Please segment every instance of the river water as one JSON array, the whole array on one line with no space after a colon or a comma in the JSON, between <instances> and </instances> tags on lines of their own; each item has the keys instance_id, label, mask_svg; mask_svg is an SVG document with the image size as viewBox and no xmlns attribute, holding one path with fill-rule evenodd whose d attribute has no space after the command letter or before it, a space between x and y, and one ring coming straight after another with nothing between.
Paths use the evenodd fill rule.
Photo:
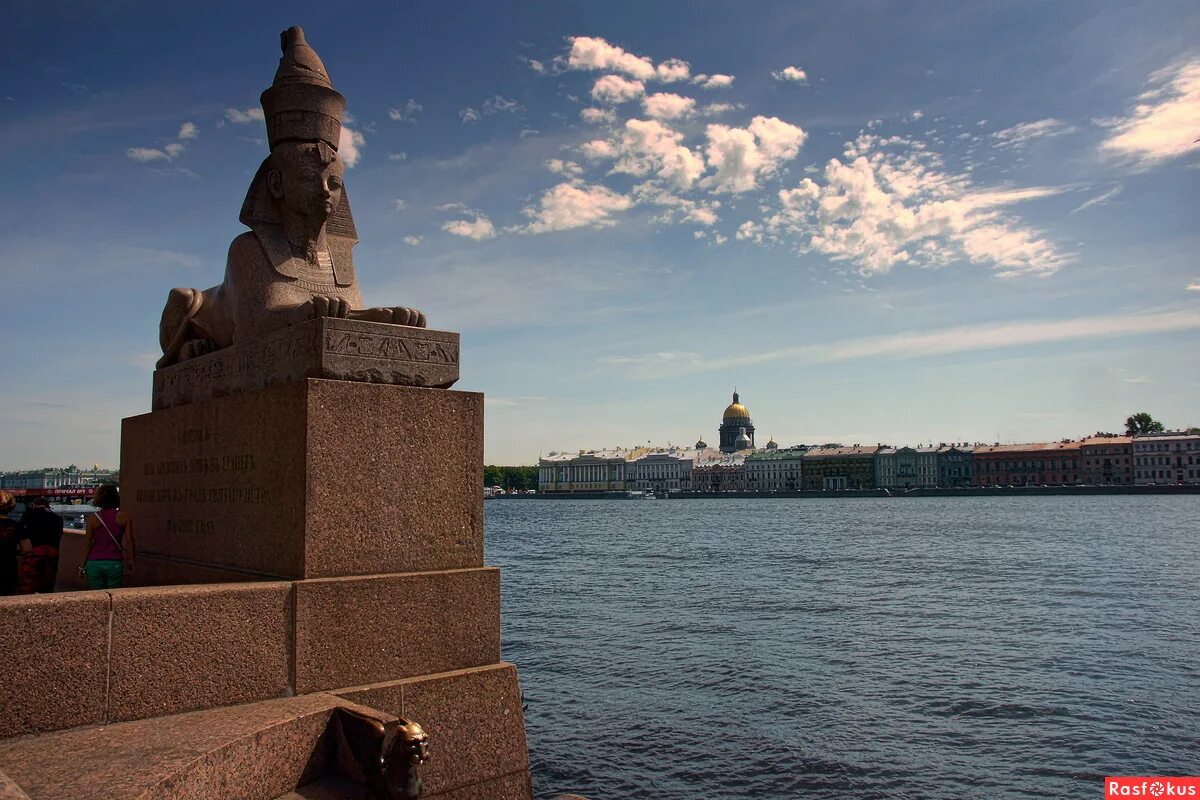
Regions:
<instances>
[{"instance_id":1,"label":"river water","mask_svg":"<svg viewBox=\"0 0 1200 800\"><path fill-rule=\"evenodd\" d=\"M520 669L536 797L572 791L596 800L629 798L822 798L1103 797L1103 775L1200 774L1200 496L1053 497L623 501L494 501L485 503L487 563L502 567L503 656Z\"/></svg>"}]
</instances>

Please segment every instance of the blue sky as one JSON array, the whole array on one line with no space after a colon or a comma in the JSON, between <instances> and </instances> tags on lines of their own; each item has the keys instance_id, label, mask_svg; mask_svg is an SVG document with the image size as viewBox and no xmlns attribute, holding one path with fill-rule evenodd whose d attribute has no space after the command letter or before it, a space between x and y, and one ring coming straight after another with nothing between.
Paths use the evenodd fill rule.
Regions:
<instances>
[{"instance_id":1,"label":"blue sky","mask_svg":"<svg viewBox=\"0 0 1200 800\"><path fill-rule=\"evenodd\" d=\"M1171 427L1200 424L1200 143L1200 6L1164 0L1147 3L688 3L266 4L154 4L8 3L0 27L1 274L7 302L1 319L0 468L118 461L119 418L148 410L159 313L169 288L219 283L245 189L267 149L257 100L277 66L279 30L299 23L349 103L342 155L360 239L355 261L368 303L421 307L433 326L463 333L463 388L487 393L487 461L531 464L542 451L712 439L735 384L760 431L782 443L1042 440L1119 429L1126 414L1145 409Z\"/></svg>"}]
</instances>

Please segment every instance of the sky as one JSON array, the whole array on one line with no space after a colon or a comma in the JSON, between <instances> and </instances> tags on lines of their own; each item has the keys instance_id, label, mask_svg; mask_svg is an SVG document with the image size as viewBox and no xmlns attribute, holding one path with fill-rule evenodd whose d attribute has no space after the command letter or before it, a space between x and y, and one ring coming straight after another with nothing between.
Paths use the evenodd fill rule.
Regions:
<instances>
[{"instance_id":1,"label":"sky","mask_svg":"<svg viewBox=\"0 0 1200 800\"><path fill-rule=\"evenodd\" d=\"M434 327L462 333L461 389L486 393L486 462L525 465L552 451L715 440L721 413L736 386L764 443L1028 442L1122 430L1126 415L1145 410L1171 428L1200 424L1200 9L1194 2L819 3L606 2L420 3L12 3L0 13L0 287L0 469L118 462L120 418L148 412L159 317L169 288L219 284L245 190L267 150L258 96L275 74L280 30L300 24L348 105L340 152L360 240L354 259L367 304L418 306Z\"/></svg>"}]
</instances>

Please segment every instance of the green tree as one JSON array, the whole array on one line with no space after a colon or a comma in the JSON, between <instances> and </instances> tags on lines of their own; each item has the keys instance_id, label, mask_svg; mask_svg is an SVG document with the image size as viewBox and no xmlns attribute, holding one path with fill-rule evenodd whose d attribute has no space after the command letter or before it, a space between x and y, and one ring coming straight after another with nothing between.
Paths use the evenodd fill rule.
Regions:
<instances>
[{"instance_id":1,"label":"green tree","mask_svg":"<svg viewBox=\"0 0 1200 800\"><path fill-rule=\"evenodd\" d=\"M506 466L486 465L484 469L483 482L485 486L499 486L508 491L523 491L529 489L538 489L538 471L536 466Z\"/></svg>"},{"instance_id":2,"label":"green tree","mask_svg":"<svg viewBox=\"0 0 1200 800\"><path fill-rule=\"evenodd\" d=\"M502 468L494 465L488 465L484 467L483 484L488 487L492 486L501 485L502 478L501 473Z\"/></svg>"},{"instance_id":3,"label":"green tree","mask_svg":"<svg viewBox=\"0 0 1200 800\"><path fill-rule=\"evenodd\" d=\"M1164 427L1162 423L1153 419L1150 414L1143 412L1139 412L1129 416L1126 420L1126 435L1134 435L1164 432Z\"/></svg>"}]
</instances>

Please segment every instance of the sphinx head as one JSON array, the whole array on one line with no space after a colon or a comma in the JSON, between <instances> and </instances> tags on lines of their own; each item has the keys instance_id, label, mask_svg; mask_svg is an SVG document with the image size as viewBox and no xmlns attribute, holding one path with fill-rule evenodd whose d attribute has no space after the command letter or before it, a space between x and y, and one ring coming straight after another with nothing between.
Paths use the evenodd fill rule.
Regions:
<instances>
[{"instance_id":1,"label":"sphinx head","mask_svg":"<svg viewBox=\"0 0 1200 800\"><path fill-rule=\"evenodd\" d=\"M302 219L310 223L323 224L341 204L344 185L344 167L335 150L323 142L293 142L281 142L272 151L267 163L266 189L281 211L281 216Z\"/></svg>"}]
</instances>

